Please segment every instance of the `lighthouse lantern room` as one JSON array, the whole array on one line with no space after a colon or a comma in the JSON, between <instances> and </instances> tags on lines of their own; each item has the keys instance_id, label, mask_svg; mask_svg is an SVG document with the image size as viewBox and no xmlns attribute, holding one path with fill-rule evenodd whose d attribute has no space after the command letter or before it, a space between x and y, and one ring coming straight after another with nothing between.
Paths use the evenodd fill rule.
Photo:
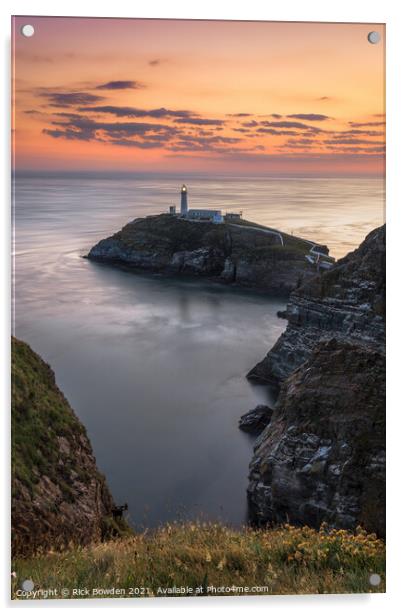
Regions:
<instances>
[{"instance_id":1,"label":"lighthouse lantern room","mask_svg":"<svg viewBox=\"0 0 402 616\"><path fill-rule=\"evenodd\" d=\"M188 209L187 192L187 188L185 184L183 184L181 188L181 214L182 216L186 216Z\"/></svg>"}]
</instances>

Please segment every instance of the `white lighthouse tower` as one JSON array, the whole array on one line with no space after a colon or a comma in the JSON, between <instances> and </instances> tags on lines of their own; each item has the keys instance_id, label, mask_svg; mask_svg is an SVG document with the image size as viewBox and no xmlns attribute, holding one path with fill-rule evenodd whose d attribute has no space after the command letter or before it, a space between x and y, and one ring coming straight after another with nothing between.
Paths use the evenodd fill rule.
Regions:
<instances>
[{"instance_id":1,"label":"white lighthouse tower","mask_svg":"<svg viewBox=\"0 0 402 616\"><path fill-rule=\"evenodd\" d=\"M181 188L181 214L182 216L186 216L188 211L187 192L187 188L185 184L183 184Z\"/></svg>"}]
</instances>

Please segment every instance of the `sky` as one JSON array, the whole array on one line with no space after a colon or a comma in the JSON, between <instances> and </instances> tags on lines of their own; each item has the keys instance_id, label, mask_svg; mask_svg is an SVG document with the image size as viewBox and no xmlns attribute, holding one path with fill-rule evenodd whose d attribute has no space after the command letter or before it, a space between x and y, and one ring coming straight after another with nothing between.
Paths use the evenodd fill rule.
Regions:
<instances>
[{"instance_id":1,"label":"sky","mask_svg":"<svg viewBox=\"0 0 402 616\"><path fill-rule=\"evenodd\" d=\"M71 18L35 17L14 17L13 22L13 160L16 171L204 173L210 175L357 175L378 176L384 173L385 98L384 93L384 45L385 29L384 25L354 24ZM368 42L367 35L372 29L381 33L381 40L376 46ZM34 25L35 33L30 39L21 35L21 27L28 23Z\"/></svg>"}]
</instances>

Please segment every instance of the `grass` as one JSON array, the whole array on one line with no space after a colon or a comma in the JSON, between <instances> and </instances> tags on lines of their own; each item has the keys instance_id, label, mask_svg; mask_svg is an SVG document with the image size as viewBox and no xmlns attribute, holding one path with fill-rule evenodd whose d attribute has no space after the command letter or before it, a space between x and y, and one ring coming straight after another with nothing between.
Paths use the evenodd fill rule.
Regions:
<instances>
[{"instance_id":1,"label":"grass","mask_svg":"<svg viewBox=\"0 0 402 616\"><path fill-rule=\"evenodd\" d=\"M35 491L35 485L43 474L58 482L59 477L57 462L60 456L57 438L62 436L77 439L86 433L84 428L74 415L67 401L56 385L53 371L25 343L13 338L12 343L12 462L13 489L16 481L22 482L33 495ZM88 478L85 469L78 468L77 472L84 482ZM70 488L68 482L60 483L68 497ZM75 464L71 458L71 465Z\"/></svg>"},{"instance_id":2,"label":"grass","mask_svg":"<svg viewBox=\"0 0 402 616\"><path fill-rule=\"evenodd\" d=\"M354 533L343 530L332 530L323 525L318 531L308 527L298 528L287 525L270 529L252 529L248 527L237 530L219 524L205 523L176 523L166 525L153 532L146 532L82 548L71 548L61 553L47 552L25 559L16 559L13 564L12 598L19 598L17 592L23 580L33 580L36 589L56 589L60 598L62 589L68 589L69 596L74 597L73 589L88 589L86 597L94 598L93 589L103 589L103 597L117 596L126 597L238 594L289 594L385 592L385 546L381 540L359 528ZM377 586L370 585L369 578L372 573L381 575L381 583Z\"/></svg>"},{"instance_id":3,"label":"grass","mask_svg":"<svg viewBox=\"0 0 402 616\"><path fill-rule=\"evenodd\" d=\"M310 241L304 239L261 224L246 220L247 219L241 219L235 222L226 221L227 226L228 225L234 224L248 228L247 227L255 228L263 230L273 231L276 233L280 233L283 239L285 248L293 250L305 254L309 253L310 249L312 245ZM282 247L279 243L277 247L282 248Z\"/></svg>"},{"instance_id":4,"label":"grass","mask_svg":"<svg viewBox=\"0 0 402 616\"><path fill-rule=\"evenodd\" d=\"M160 215L145 217L128 224L114 236L126 246L138 250L153 250L170 255L179 250L193 250L206 246L210 246L220 249L226 254L234 252L259 259L283 252L304 256L311 248L311 243L299 237L280 232L284 241L284 248L273 235L254 233L250 238L250 232L253 228L278 232L278 231L263 225L242 219L234 223L228 222L221 225L206 222L200 223L173 217L167 214ZM253 248L259 248L261 254L254 255ZM228 244L229 234L231 238L231 245Z\"/></svg>"}]
</instances>

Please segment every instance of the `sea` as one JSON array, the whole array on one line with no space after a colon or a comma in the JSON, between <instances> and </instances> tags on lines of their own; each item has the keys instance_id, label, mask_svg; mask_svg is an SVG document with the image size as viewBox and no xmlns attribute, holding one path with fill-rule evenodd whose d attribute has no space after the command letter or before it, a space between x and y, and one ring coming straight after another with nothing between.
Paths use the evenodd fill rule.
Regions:
<instances>
[{"instance_id":1,"label":"sea","mask_svg":"<svg viewBox=\"0 0 402 616\"><path fill-rule=\"evenodd\" d=\"M285 299L193 279L170 279L150 274L135 274L82 258L97 241L110 235L135 218L167 211L170 205L179 206L181 182L188 186L189 206L242 212L243 218L327 245L331 255L338 259L357 247L370 231L384 222L384 181L377 178L263 178L139 176L98 177L98 176L17 175L13 189L13 333L26 342L55 370L56 381L87 430L100 469L105 475L116 504L128 503L128 519L135 529L155 527L168 521L193 519L221 521L238 527L247 522L247 475L255 438L237 429L240 415L260 404L275 404L275 393L268 387L247 382L246 373L267 353L287 324L276 315L285 305Z\"/></svg>"}]
</instances>

